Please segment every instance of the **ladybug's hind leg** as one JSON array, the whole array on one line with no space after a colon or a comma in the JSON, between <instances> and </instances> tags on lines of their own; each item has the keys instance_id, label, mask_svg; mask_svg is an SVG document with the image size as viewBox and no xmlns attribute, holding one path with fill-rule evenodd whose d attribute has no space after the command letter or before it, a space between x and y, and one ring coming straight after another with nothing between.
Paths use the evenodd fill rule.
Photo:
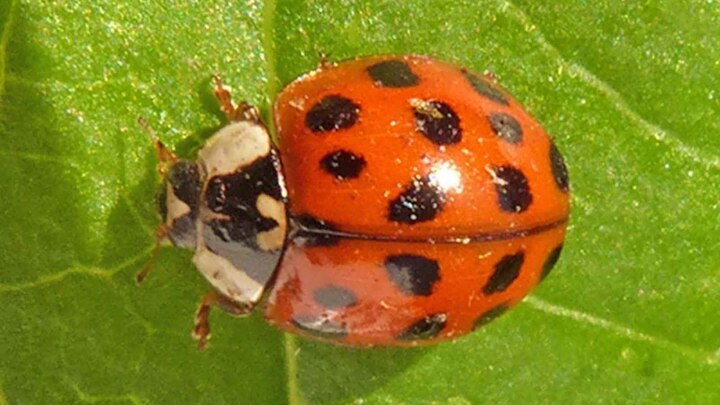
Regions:
<instances>
[{"instance_id":1,"label":"ladybug's hind leg","mask_svg":"<svg viewBox=\"0 0 720 405\"><path fill-rule=\"evenodd\" d=\"M213 81L215 85L214 94L220 104L221 109L230 122L247 121L257 123L261 123L259 112L256 107L253 106L245 101L240 101L237 106L233 101L231 93L228 89L224 87L220 78L216 75L213 76Z\"/></svg>"},{"instance_id":2,"label":"ladybug's hind leg","mask_svg":"<svg viewBox=\"0 0 720 405\"><path fill-rule=\"evenodd\" d=\"M202 298L194 319L194 327L192 333L193 338L198 341L198 348L203 350L211 336L210 332L209 317L211 307L215 306L232 315L237 316L244 316L249 314L253 309L254 305L241 304L236 302L216 291L212 291L205 294Z\"/></svg>"}]
</instances>

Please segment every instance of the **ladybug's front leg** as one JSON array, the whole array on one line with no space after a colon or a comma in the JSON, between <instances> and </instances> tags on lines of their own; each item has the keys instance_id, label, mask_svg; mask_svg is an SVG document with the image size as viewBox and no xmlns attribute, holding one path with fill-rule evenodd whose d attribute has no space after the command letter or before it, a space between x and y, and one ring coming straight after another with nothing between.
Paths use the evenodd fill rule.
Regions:
<instances>
[{"instance_id":1,"label":"ladybug's front leg","mask_svg":"<svg viewBox=\"0 0 720 405\"><path fill-rule=\"evenodd\" d=\"M149 273L151 269L155 266L161 245L168 239L169 229L166 224L162 223L157 228L155 232L155 240L154 245L152 249L150 258L146 264L136 275L136 281L138 284L142 283Z\"/></svg>"},{"instance_id":2,"label":"ladybug's front leg","mask_svg":"<svg viewBox=\"0 0 720 405\"><path fill-rule=\"evenodd\" d=\"M144 117L138 117L138 123L150 138L153 143L157 158L157 169L162 177L164 184L167 180L168 168L174 164L179 160L177 156L162 143L158 138L155 133L150 127ZM162 223L157 228L155 232L155 240L153 248L151 252L151 256L146 265L136 274L136 281L138 284L143 282L149 272L155 265L159 251L160 246L166 241L170 230L166 224Z\"/></svg>"},{"instance_id":3,"label":"ladybug's front leg","mask_svg":"<svg viewBox=\"0 0 720 405\"><path fill-rule=\"evenodd\" d=\"M194 319L194 328L192 332L193 338L198 341L198 348L203 350L211 336L210 332L209 317L211 307L215 306L232 315L237 316L243 316L248 314L253 310L253 305L246 305L238 303L223 295L216 291L212 291L205 294L202 298Z\"/></svg>"},{"instance_id":4,"label":"ladybug's front leg","mask_svg":"<svg viewBox=\"0 0 720 405\"><path fill-rule=\"evenodd\" d=\"M247 121L257 123L261 123L259 112L255 107L245 101L241 101L237 106L233 103L230 91L224 87L220 78L215 75L213 79L215 85L214 94L220 103L220 107L230 122Z\"/></svg>"}]
</instances>

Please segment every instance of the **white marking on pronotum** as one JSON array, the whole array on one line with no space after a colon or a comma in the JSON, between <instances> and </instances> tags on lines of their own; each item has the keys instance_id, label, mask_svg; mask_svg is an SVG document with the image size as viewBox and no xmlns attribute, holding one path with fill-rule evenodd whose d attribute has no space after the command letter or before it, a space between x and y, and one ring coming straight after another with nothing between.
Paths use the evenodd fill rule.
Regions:
<instances>
[{"instance_id":1,"label":"white marking on pronotum","mask_svg":"<svg viewBox=\"0 0 720 405\"><path fill-rule=\"evenodd\" d=\"M232 123L224 127L215 134L199 152L199 161L204 165L208 179L215 176L235 173L238 169L250 164L257 159L266 156L270 153L271 146L270 137L266 129L262 126L251 122L242 121Z\"/></svg>"},{"instance_id":2,"label":"white marking on pronotum","mask_svg":"<svg viewBox=\"0 0 720 405\"><path fill-rule=\"evenodd\" d=\"M257 233L257 243L261 250L269 251L282 248L284 243L286 227L286 217L284 204L277 200L266 194L260 194L257 199L256 206L260 214L264 217L274 219L279 225L271 230Z\"/></svg>"}]
</instances>

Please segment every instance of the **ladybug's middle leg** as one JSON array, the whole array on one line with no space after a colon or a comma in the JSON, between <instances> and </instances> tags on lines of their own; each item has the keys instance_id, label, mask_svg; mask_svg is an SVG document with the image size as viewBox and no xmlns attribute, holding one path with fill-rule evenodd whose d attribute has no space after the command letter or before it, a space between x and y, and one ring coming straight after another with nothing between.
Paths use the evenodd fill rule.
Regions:
<instances>
[{"instance_id":1,"label":"ladybug's middle leg","mask_svg":"<svg viewBox=\"0 0 720 405\"><path fill-rule=\"evenodd\" d=\"M240 304L232 300L226 296L216 291L212 291L207 293L202 297L201 302L197 310L194 321L194 327L192 333L193 338L198 341L198 348L203 350L211 336L210 332L209 317L211 307L215 306L232 315L237 316L244 316L249 314L253 310L253 305Z\"/></svg>"}]
</instances>

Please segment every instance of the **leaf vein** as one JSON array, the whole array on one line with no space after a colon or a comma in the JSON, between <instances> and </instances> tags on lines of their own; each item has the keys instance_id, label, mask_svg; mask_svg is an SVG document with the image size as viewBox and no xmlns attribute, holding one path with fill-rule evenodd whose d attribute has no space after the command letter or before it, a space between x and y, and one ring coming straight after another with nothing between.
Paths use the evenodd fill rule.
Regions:
<instances>
[{"instance_id":1,"label":"leaf vein","mask_svg":"<svg viewBox=\"0 0 720 405\"><path fill-rule=\"evenodd\" d=\"M22 159L31 161L40 162L51 163L70 167L77 170L80 170L80 167L74 162L67 160L62 160L66 158L62 156L54 156L18 151L14 151L0 150L0 156L16 157Z\"/></svg>"},{"instance_id":2,"label":"leaf vein","mask_svg":"<svg viewBox=\"0 0 720 405\"><path fill-rule=\"evenodd\" d=\"M0 101L2 100L5 92L6 69L7 47L15 18L17 6L19 2L18 0L12 0L9 9L7 19L5 23L3 31L0 35Z\"/></svg>"},{"instance_id":3,"label":"leaf vein","mask_svg":"<svg viewBox=\"0 0 720 405\"><path fill-rule=\"evenodd\" d=\"M664 338L651 335L641 332L629 327L577 310L550 303L534 296L529 296L523 302L535 309L545 313L570 319L596 327L637 342L644 343L678 353L689 358L707 365L717 365L720 358L720 349L713 353L709 353L703 350L687 346Z\"/></svg>"},{"instance_id":4,"label":"leaf vein","mask_svg":"<svg viewBox=\"0 0 720 405\"><path fill-rule=\"evenodd\" d=\"M103 269L90 266L84 266L80 265L71 267L61 271L47 275L41 276L34 280L15 284L0 284L0 293L15 292L42 287L64 281L67 278L74 275L88 275L110 281L114 275L128 267L141 258L147 255L152 251L152 246L129 258L115 266L108 269Z\"/></svg>"},{"instance_id":5,"label":"leaf vein","mask_svg":"<svg viewBox=\"0 0 720 405\"><path fill-rule=\"evenodd\" d=\"M559 64L571 74L581 79L606 97L617 110L626 118L640 126L646 133L646 139L662 143L683 157L712 168L720 168L720 156L705 152L701 149L686 144L668 131L644 118L630 106L620 93L607 83L601 80L589 70L581 65L565 58L561 53L542 33L522 9L507 0L499 0L500 8L516 18L526 31L540 46L543 50L557 58Z\"/></svg>"},{"instance_id":6,"label":"leaf vein","mask_svg":"<svg viewBox=\"0 0 720 405\"><path fill-rule=\"evenodd\" d=\"M92 395L83 391L78 384L73 381L67 376L63 378L77 396L80 402L94 404L104 402L126 402L135 405L140 405L150 403L147 401L142 399L135 395L130 393L118 395Z\"/></svg>"}]
</instances>

